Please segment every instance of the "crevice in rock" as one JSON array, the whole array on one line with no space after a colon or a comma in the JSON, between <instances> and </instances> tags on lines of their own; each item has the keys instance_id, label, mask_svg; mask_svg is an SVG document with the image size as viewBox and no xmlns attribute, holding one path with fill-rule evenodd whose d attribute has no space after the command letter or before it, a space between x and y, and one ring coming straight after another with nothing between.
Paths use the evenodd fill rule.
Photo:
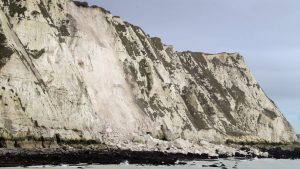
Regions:
<instances>
[{"instance_id":1,"label":"crevice in rock","mask_svg":"<svg viewBox=\"0 0 300 169\"><path fill-rule=\"evenodd\" d=\"M0 137L0 148L6 148L6 143L4 138L2 137Z\"/></svg>"}]
</instances>

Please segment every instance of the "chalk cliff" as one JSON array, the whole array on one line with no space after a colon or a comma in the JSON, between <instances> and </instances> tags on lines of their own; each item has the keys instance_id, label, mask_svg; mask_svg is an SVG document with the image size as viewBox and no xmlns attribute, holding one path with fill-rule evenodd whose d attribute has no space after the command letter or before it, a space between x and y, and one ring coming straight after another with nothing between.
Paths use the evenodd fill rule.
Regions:
<instances>
[{"instance_id":1,"label":"chalk cliff","mask_svg":"<svg viewBox=\"0 0 300 169\"><path fill-rule=\"evenodd\" d=\"M268 98L251 73L239 53L228 53L212 54L197 52L178 52L171 46L163 44L160 38L149 36L140 28L124 21L118 17L114 17L109 11L99 7L88 7L82 3L59 0L0 0L0 8L0 146L26 146L30 140L42 140L43 144L62 141L86 141L91 140L103 143L117 144L126 141L132 141L136 137L148 134L155 138L163 140L175 140L180 138L192 141L206 140L211 142L238 141L247 141L290 142L295 141L296 137L291 126L279 110L275 103Z\"/></svg>"}]
</instances>

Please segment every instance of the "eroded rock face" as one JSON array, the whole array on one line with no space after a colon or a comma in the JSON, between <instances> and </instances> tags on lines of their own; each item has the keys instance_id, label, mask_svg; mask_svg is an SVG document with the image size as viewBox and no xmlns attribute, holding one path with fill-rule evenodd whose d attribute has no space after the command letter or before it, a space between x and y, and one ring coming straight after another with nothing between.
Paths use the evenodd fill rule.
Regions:
<instances>
[{"instance_id":1,"label":"eroded rock face","mask_svg":"<svg viewBox=\"0 0 300 169\"><path fill-rule=\"evenodd\" d=\"M150 37L140 28L123 21L118 17L114 17L107 11L99 7L90 7L69 1L57 0L14 0L10 1L1 1L0 22L0 115L0 146L4 144L4 140L31 140L57 142L63 140L94 140L105 143L117 144L125 140L132 141L135 135L151 134L155 139L167 140L186 139L192 141L204 140L218 142L223 142L227 140L238 141L251 141L290 142L296 139L293 129L273 102L267 97L254 78L247 67L241 55L237 53L210 54L197 52L177 52L170 46L164 45L159 38Z\"/></svg>"}]
</instances>

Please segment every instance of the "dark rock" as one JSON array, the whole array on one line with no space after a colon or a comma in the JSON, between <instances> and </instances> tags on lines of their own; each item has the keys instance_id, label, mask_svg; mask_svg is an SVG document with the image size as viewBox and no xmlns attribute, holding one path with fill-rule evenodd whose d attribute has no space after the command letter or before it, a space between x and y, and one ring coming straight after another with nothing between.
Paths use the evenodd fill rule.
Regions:
<instances>
[{"instance_id":1,"label":"dark rock","mask_svg":"<svg viewBox=\"0 0 300 169\"><path fill-rule=\"evenodd\" d=\"M241 147L240 150L248 152L250 151L250 148L248 147Z\"/></svg>"},{"instance_id":2,"label":"dark rock","mask_svg":"<svg viewBox=\"0 0 300 169\"><path fill-rule=\"evenodd\" d=\"M16 149L12 151L6 150L5 154L3 148L0 152L0 167L32 166L33 165L56 165L67 164L76 165L84 163L85 164L119 164L127 160L129 164L133 164L158 165L184 165L188 164L184 161L202 160L212 158L205 154L201 155L197 154L185 154L175 153L177 154L170 153L147 151L136 151L122 150L110 149L108 148L95 150L91 149L87 150L81 149L70 149L66 146L63 148L62 145L60 149L42 149L38 150ZM221 162L217 165L220 167L224 166Z\"/></svg>"},{"instance_id":3,"label":"dark rock","mask_svg":"<svg viewBox=\"0 0 300 169\"><path fill-rule=\"evenodd\" d=\"M188 163L184 162L178 162L177 165L186 165Z\"/></svg>"},{"instance_id":4,"label":"dark rock","mask_svg":"<svg viewBox=\"0 0 300 169\"><path fill-rule=\"evenodd\" d=\"M226 165L221 162L220 163L216 163L209 165L202 165L202 167L211 167L218 168L227 169Z\"/></svg>"}]
</instances>

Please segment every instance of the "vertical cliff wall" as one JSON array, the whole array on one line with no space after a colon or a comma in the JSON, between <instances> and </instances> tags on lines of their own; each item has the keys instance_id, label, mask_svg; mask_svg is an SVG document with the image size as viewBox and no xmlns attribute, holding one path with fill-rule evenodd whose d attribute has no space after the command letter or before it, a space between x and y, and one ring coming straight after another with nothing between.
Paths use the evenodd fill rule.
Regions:
<instances>
[{"instance_id":1,"label":"vertical cliff wall","mask_svg":"<svg viewBox=\"0 0 300 169\"><path fill-rule=\"evenodd\" d=\"M0 137L5 140L28 140L28 138L66 140L95 140L101 142L111 142L116 144L125 140L131 140L136 135L150 134L154 137L166 140L172 140L182 138L195 141L204 140L220 142L228 140L249 141L291 142L295 140L295 135L292 128L274 103L268 98L250 72L240 54L236 53L230 53L210 54L198 52L176 52L172 46L164 45L159 38L149 36L140 28L115 17L103 8L97 7L88 7L83 4L60 0L2 0L0 4L0 105Z\"/></svg>"}]
</instances>

